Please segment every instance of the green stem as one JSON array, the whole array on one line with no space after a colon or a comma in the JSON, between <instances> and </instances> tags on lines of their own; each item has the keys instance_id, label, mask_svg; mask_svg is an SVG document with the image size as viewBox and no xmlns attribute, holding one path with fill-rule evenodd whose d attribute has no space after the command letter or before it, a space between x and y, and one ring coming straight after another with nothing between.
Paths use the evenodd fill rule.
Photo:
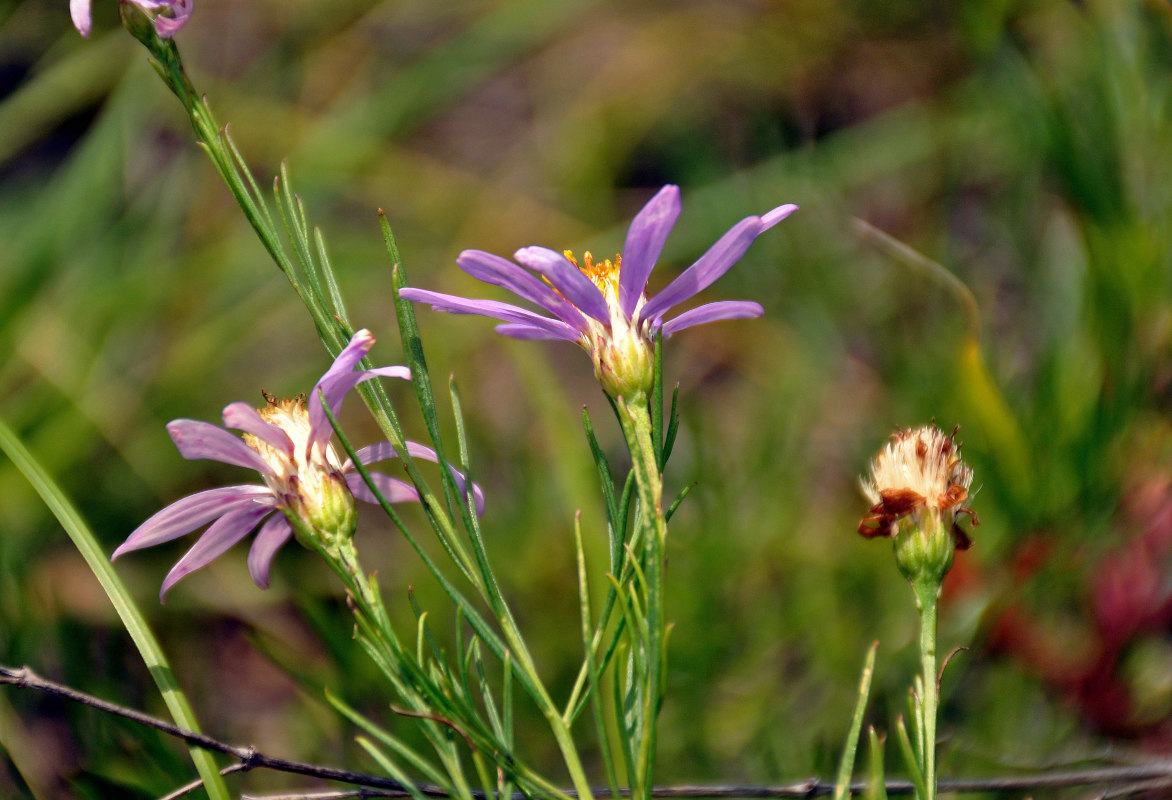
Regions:
<instances>
[{"instance_id":1,"label":"green stem","mask_svg":"<svg viewBox=\"0 0 1172 800\"><path fill-rule=\"evenodd\" d=\"M923 580L913 584L921 620L920 643L923 683L920 709L923 746L920 756L927 794L923 800L936 800L936 733L938 698L937 653L936 647L937 631L937 611L941 588L939 581Z\"/></svg>"},{"instance_id":2,"label":"green stem","mask_svg":"<svg viewBox=\"0 0 1172 800\"><path fill-rule=\"evenodd\" d=\"M641 800L649 797L652 789L657 735L657 718L664 698L666 658L665 648L666 626L663 599L664 556L667 532L662 500L662 478L659 467L658 450L654 442L652 417L645 397L635 397L630 403L620 398L616 403L620 422L633 462L640 508L640 526L649 533L644 540L644 570L646 598L647 639L645 643L647 667L646 682L643 693L641 734L636 763L636 774L632 781L632 797ZM631 629L632 637L638 632Z\"/></svg>"}]
</instances>

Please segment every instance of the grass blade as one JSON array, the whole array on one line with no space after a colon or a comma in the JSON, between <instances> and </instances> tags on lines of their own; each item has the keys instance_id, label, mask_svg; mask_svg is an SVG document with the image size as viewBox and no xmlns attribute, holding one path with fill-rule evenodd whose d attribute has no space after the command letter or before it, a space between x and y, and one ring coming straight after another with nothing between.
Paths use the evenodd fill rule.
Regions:
<instances>
[{"instance_id":1,"label":"grass blade","mask_svg":"<svg viewBox=\"0 0 1172 800\"><path fill-rule=\"evenodd\" d=\"M834 791L834 800L846 800L850 795L850 783L863 720L869 695L878 645L878 640L870 646L865 660L860 681L858 695L849 731L845 741Z\"/></svg>"},{"instance_id":2,"label":"grass blade","mask_svg":"<svg viewBox=\"0 0 1172 800\"><path fill-rule=\"evenodd\" d=\"M160 690L164 701L176 724L191 731L199 732L200 728L190 704L177 681L156 638L85 521L60 488L7 425L0 420L0 447L30 483L65 530L108 596ZM229 800L230 796L211 753L191 745L188 749L211 800Z\"/></svg>"}]
</instances>

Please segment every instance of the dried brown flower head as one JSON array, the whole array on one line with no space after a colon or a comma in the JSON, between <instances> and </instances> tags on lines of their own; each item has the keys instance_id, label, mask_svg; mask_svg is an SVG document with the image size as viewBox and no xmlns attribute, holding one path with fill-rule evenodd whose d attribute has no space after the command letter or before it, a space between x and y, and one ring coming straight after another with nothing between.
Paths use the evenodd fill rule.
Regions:
<instances>
[{"instance_id":1,"label":"dried brown flower head","mask_svg":"<svg viewBox=\"0 0 1172 800\"><path fill-rule=\"evenodd\" d=\"M889 443L872 462L869 478L861 478L861 489L873 505L858 526L859 533L868 538L891 537L897 539L897 559L906 575L913 565L900 555L900 534L917 534L920 546L911 550L919 551L927 547L936 552L931 557L926 553L913 554L910 550L906 555L916 562L928 558L942 577L951 565L953 550L971 547L971 539L958 523L959 514L967 514L975 527L979 522L976 513L963 504L968 497L973 471L961 460L959 443L954 441L958 429L947 435L932 425L912 429L902 429L893 434ZM936 539L951 538L947 544Z\"/></svg>"}]
</instances>

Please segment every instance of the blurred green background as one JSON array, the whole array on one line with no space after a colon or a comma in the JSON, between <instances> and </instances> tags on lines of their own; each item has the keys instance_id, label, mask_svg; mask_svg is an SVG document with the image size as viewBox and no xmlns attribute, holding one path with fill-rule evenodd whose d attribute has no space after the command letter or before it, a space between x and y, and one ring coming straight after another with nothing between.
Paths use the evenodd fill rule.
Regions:
<instances>
[{"instance_id":1,"label":"blurred green background","mask_svg":"<svg viewBox=\"0 0 1172 800\"><path fill-rule=\"evenodd\" d=\"M865 509L856 478L895 426L960 423L982 523L946 585L940 648L967 646L944 675L942 776L999 774L1111 754L1130 759L1172 747L1172 269L1172 11L1166 2L761 0L668 2L509 0L202 0L178 40L191 74L264 183L287 157L296 188L325 232L356 322L377 333L376 362L401 362L376 209L383 208L398 234L409 283L443 291L509 300L456 270L454 256L467 247L507 254L530 243L610 254L621 248L627 220L664 182L681 184L685 209L651 285L662 286L738 219L789 201L803 206L707 293L710 299L759 299L767 316L688 330L665 347L667 381L681 384L683 426L667 487L696 486L673 522L670 544L671 685L662 720L660 782L780 782L833 771L866 646L882 641L869 722L890 731L917 663L913 602L884 542L866 542L853 531ZM95 34L86 42L70 27L66 0L0 1L0 413L67 489L110 550L158 507L195 490L248 479L237 469L179 459L162 426L178 416L215 420L228 401L307 390L329 362L303 309L253 237L137 43L117 27L116 3L97 0ZM503 341L485 320L419 312L434 376L455 375L463 393L475 466L489 497L485 534L541 668L562 695L580 657L572 543L573 511L599 554L605 535L593 465L579 426L584 403L616 462L621 444L584 356L571 345ZM321 696L325 686L384 720L378 675L351 643L346 612L324 567L293 546L280 554L268 592L248 581L242 548L182 582L160 607L156 589L185 541L122 558L117 569L140 596L208 733L276 755L375 770ZM156 691L105 597L60 528L12 465L0 459L0 660L161 715ZM193 775L185 751L166 738L79 707L8 689L0 694L0 797L157 797ZM392 599L413 585L442 631L452 616L407 547L373 514L359 536ZM968 299L937 272L893 259L856 233L857 216L949 268L972 292ZM250 774L232 784L243 792L315 786L289 776ZM522 748L537 763L556 764L556 751L534 722ZM355 402L346 419L357 444L378 436Z\"/></svg>"}]
</instances>

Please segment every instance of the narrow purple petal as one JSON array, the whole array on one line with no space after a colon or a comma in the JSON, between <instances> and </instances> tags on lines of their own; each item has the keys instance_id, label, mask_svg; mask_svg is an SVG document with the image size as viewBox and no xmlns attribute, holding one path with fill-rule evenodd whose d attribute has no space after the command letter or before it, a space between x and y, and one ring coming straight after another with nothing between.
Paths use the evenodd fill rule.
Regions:
<instances>
[{"instance_id":1,"label":"narrow purple petal","mask_svg":"<svg viewBox=\"0 0 1172 800\"><path fill-rule=\"evenodd\" d=\"M550 312L569 325L584 331L588 326L581 312L564 297L554 290L551 286L516 264L499 256L479 250L465 250L457 258L457 265L466 272L481 281L502 287Z\"/></svg>"},{"instance_id":2,"label":"narrow purple petal","mask_svg":"<svg viewBox=\"0 0 1172 800\"><path fill-rule=\"evenodd\" d=\"M273 507L251 506L229 512L214 522L188 551L172 568L165 578L160 591L160 601L164 602L165 593L179 580L194 571L208 564L246 536L265 516L273 512Z\"/></svg>"},{"instance_id":3,"label":"narrow purple petal","mask_svg":"<svg viewBox=\"0 0 1172 800\"><path fill-rule=\"evenodd\" d=\"M517 250L513 257L522 265L546 277L560 293L582 312L605 324L610 323L610 311L605 298L595 284L577 267L561 253L544 247L531 246Z\"/></svg>"},{"instance_id":4,"label":"narrow purple petal","mask_svg":"<svg viewBox=\"0 0 1172 800\"><path fill-rule=\"evenodd\" d=\"M761 216L762 226L762 232L769 229L785 219L799 209L799 206L792 204L786 204L773 209Z\"/></svg>"},{"instance_id":5,"label":"narrow purple petal","mask_svg":"<svg viewBox=\"0 0 1172 800\"><path fill-rule=\"evenodd\" d=\"M367 473L385 500L390 503L417 502L419 498L417 491L408 483L402 480L390 477L384 474L372 470ZM356 472L346 473L345 479L354 497L362 501L373 504L378 504L377 498L367 485L360 474Z\"/></svg>"},{"instance_id":6,"label":"narrow purple petal","mask_svg":"<svg viewBox=\"0 0 1172 800\"><path fill-rule=\"evenodd\" d=\"M621 308L628 319L634 314L635 307L646 286L650 274L663 249L667 237L679 217L681 206L678 186L666 185L654 196L632 220L623 249L619 283Z\"/></svg>"},{"instance_id":7,"label":"narrow purple petal","mask_svg":"<svg viewBox=\"0 0 1172 800\"><path fill-rule=\"evenodd\" d=\"M683 313L662 325L662 333L666 337L686 328L719 320L760 317L765 311L760 304L749 301L721 301L707 304Z\"/></svg>"},{"instance_id":8,"label":"narrow purple petal","mask_svg":"<svg viewBox=\"0 0 1172 800\"><path fill-rule=\"evenodd\" d=\"M91 0L70 0L70 11L72 20L75 27L82 36L88 38L90 34L92 26L91 5Z\"/></svg>"},{"instance_id":9,"label":"narrow purple petal","mask_svg":"<svg viewBox=\"0 0 1172 800\"><path fill-rule=\"evenodd\" d=\"M159 511L139 526L112 554L111 561L125 553L149 547L175 539L203 525L213 519L234 511L257 505L275 506L276 501L267 487L259 485L242 485L224 487L203 491L178 500Z\"/></svg>"},{"instance_id":10,"label":"narrow purple petal","mask_svg":"<svg viewBox=\"0 0 1172 800\"><path fill-rule=\"evenodd\" d=\"M162 38L170 38L185 25L193 10L193 0L176 0L165 4L173 10L175 16L169 17L160 15L155 18L154 25L157 34Z\"/></svg>"},{"instance_id":11,"label":"narrow purple petal","mask_svg":"<svg viewBox=\"0 0 1172 800\"><path fill-rule=\"evenodd\" d=\"M366 328L355 332L348 344L339 354L326 372L313 388L309 397L317 396L320 389L325 392L327 401L331 409L337 409L338 399L332 389L334 383L353 372L355 368L367 355L375 342L374 336Z\"/></svg>"},{"instance_id":12,"label":"narrow purple petal","mask_svg":"<svg viewBox=\"0 0 1172 800\"><path fill-rule=\"evenodd\" d=\"M422 444L412 441L406 441L406 449L412 458L420 458L438 464L438 457L434 449ZM483 514L485 506L485 498L482 490L477 483L472 483L472 491L478 516ZM453 466L448 465L452 475L461 492L466 492L466 482L465 475Z\"/></svg>"},{"instance_id":13,"label":"narrow purple petal","mask_svg":"<svg viewBox=\"0 0 1172 800\"><path fill-rule=\"evenodd\" d=\"M430 304L432 309L457 314L474 314L516 323L526 324L549 331L553 335L559 338L578 339L578 333L574 328L559 320L553 320L516 306L496 301L471 299L426 290L406 288L400 291L400 296L408 300Z\"/></svg>"},{"instance_id":14,"label":"narrow purple petal","mask_svg":"<svg viewBox=\"0 0 1172 800\"><path fill-rule=\"evenodd\" d=\"M254 539L247 558L249 572L257 586L262 589L268 589L270 568L275 555L292 535L293 530L283 512L270 517L260 529Z\"/></svg>"},{"instance_id":15,"label":"narrow purple petal","mask_svg":"<svg viewBox=\"0 0 1172 800\"><path fill-rule=\"evenodd\" d=\"M360 383L376 377L395 377L407 380L411 379L410 369L402 366L392 366L352 372L331 378L326 395L326 400L333 415L337 418L340 413L345 395ZM315 386L315 394L309 398L308 411L311 429L309 436L310 441L323 445L332 436L332 428L323 410L322 399ZM319 382L318 387L325 389L324 382Z\"/></svg>"},{"instance_id":16,"label":"narrow purple petal","mask_svg":"<svg viewBox=\"0 0 1172 800\"><path fill-rule=\"evenodd\" d=\"M239 438L220 427L202 421L186 419L177 419L167 424L167 430L183 457L190 460L208 459L253 469L263 474L272 474L272 470L262 457Z\"/></svg>"},{"instance_id":17,"label":"narrow purple petal","mask_svg":"<svg viewBox=\"0 0 1172 800\"><path fill-rule=\"evenodd\" d=\"M360 449L356 452L359 462L366 465L393 458L398 458L399 454L389 441L381 441ZM438 464L438 457L434 449L422 444L412 441L407 441L406 446L407 453L413 458L418 458ZM477 484L473 483L473 494L476 504L478 515L483 513L485 502L483 491ZM449 465L453 477L461 492L465 491L466 481L465 475L453 466ZM351 462L347 461L343 468L344 472L352 468Z\"/></svg>"},{"instance_id":18,"label":"narrow purple petal","mask_svg":"<svg viewBox=\"0 0 1172 800\"><path fill-rule=\"evenodd\" d=\"M287 455L292 456L294 445L289 436L280 428L265 421L255 408L244 402L234 402L223 409L222 417L225 427L241 430L254 436Z\"/></svg>"},{"instance_id":19,"label":"narrow purple petal","mask_svg":"<svg viewBox=\"0 0 1172 800\"><path fill-rule=\"evenodd\" d=\"M390 442L384 440L358 449L355 454L359 462L365 466L385 460L399 457L398 452ZM343 467L343 471L351 469L354 462L347 460Z\"/></svg>"},{"instance_id":20,"label":"narrow purple petal","mask_svg":"<svg viewBox=\"0 0 1172 800\"><path fill-rule=\"evenodd\" d=\"M554 332L527 324L515 323L507 323L495 326L494 330L500 335L523 340L545 340L578 341L579 336L568 332Z\"/></svg>"},{"instance_id":21,"label":"narrow purple petal","mask_svg":"<svg viewBox=\"0 0 1172 800\"><path fill-rule=\"evenodd\" d=\"M310 428L309 441L320 445L330 438L331 428L322 407L322 394L327 405L336 417L340 412L345 395L359 383L378 375L383 375L410 379L410 373L407 367L388 367L356 372L355 367L367 356L375 341L374 336L365 328L355 333L310 393L308 411Z\"/></svg>"},{"instance_id":22,"label":"narrow purple petal","mask_svg":"<svg viewBox=\"0 0 1172 800\"><path fill-rule=\"evenodd\" d=\"M691 266L648 302L638 313L641 320L654 320L673 306L690 298L713 283L741 258L762 230L761 218L753 216L741 220L728 231Z\"/></svg>"}]
</instances>

